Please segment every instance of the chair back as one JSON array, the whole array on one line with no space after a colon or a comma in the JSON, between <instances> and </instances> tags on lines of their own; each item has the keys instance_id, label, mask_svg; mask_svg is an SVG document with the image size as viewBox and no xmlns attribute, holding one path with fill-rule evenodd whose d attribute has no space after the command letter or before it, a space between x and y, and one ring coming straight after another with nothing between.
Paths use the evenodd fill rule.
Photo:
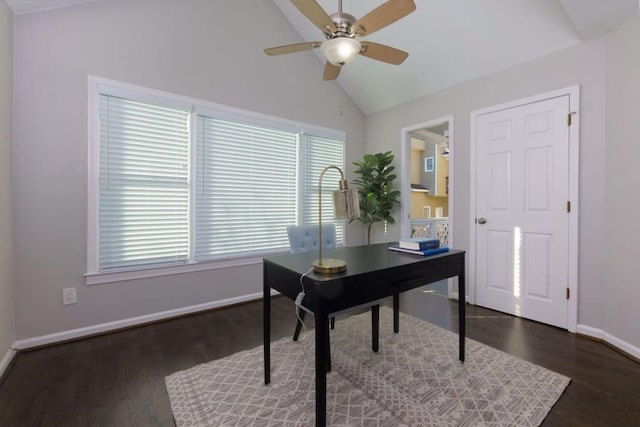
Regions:
<instances>
[{"instance_id":1,"label":"chair back","mask_svg":"<svg viewBox=\"0 0 640 427\"><path fill-rule=\"evenodd\" d=\"M286 227L292 254L313 251L319 249L318 234L318 224L313 225L293 226ZM336 248L336 233L334 224L322 224L322 231L323 249L331 249Z\"/></svg>"}]
</instances>

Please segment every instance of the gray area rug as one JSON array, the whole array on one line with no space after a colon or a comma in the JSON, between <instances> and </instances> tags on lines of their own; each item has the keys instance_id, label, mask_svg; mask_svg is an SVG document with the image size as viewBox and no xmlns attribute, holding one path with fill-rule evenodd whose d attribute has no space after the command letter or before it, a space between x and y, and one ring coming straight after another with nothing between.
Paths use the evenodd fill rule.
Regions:
<instances>
[{"instance_id":1,"label":"gray area rug","mask_svg":"<svg viewBox=\"0 0 640 427\"><path fill-rule=\"evenodd\" d=\"M568 385L569 378L467 338L465 364L458 361L458 335L408 315L401 314L399 334L392 334L392 309L380 307L380 349L378 353L371 352L371 321L369 312L338 321L331 334L332 372L327 375L327 424L336 426L538 426ZM287 338L272 343L271 385L264 386L262 346L178 372L165 378L176 426L311 426L315 425L314 336L311 330L300 343Z\"/></svg>"}]
</instances>

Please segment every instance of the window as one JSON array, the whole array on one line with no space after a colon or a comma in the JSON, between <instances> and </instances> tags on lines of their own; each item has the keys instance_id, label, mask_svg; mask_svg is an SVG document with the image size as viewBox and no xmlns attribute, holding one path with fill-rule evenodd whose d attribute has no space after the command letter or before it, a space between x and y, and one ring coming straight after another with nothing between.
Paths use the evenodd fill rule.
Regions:
<instances>
[{"instance_id":1,"label":"window","mask_svg":"<svg viewBox=\"0 0 640 427\"><path fill-rule=\"evenodd\" d=\"M96 122L93 126L90 151L89 244L88 276L117 272L194 264L256 256L289 250L286 225L316 223L318 219L318 181L322 169L330 165L344 166L344 133L310 126L175 96L94 79L94 90L89 104L94 104ZM328 173L323 181L323 221L330 221L332 216L331 191L337 187L339 178ZM338 243L343 239L343 221L335 221Z\"/></svg>"},{"instance_id":2,"label":"window","mask_svg":"<svg viewBox=\"0 0 640 427\"><path fill-rule=\"evenodd\" d=\"M433 172L434 170L434 157L425 157L424 160L424 172Z\"/></svg>"},{"instance_id":3,"label":"window","mask_svg":"<svg viewBox=\"0 0 640 427\"><path fill-rule=\"evenodd\" d=\"M155 105L101 94L99 98L100 146L98 214L99 222L99 267L101 271L142 265L181 262L188 260L189 233L188 212L189 199L188 188L188 111Z\"/></svg>"}]
</instances>

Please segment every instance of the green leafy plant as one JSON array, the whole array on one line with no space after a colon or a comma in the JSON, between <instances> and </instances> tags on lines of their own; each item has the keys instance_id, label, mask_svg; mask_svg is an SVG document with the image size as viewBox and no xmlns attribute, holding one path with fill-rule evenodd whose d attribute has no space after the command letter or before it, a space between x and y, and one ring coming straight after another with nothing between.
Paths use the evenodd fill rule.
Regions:
<instances>
[{"instance_id":1,"label":"green leafy plant","mask_svg":"<svg viewBox=\"0 0 640 427\"><path fill-rule=\"evenodd\" d=\"M360 216L349 221L359 221L367 227L367 244L370 244L372 226L377 222L384 221L391 224L396 223L391 214L395 204L399 204L400 191L394 188L393 182L397 177L393 172L395 168L392 164L394 157L391 151L383 153L371 154L365 154L362 161L354 161L352 165L356 166L355 173L359 176L352 181L359 190Z\"/></svg>"}]
</instances>

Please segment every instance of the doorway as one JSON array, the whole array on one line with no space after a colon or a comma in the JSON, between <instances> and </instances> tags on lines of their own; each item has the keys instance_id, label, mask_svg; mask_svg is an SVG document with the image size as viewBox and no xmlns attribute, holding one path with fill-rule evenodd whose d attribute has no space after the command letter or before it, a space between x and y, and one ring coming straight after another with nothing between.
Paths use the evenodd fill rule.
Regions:
<instances>
[{"instance_id":1,"label":"doorway","mask_svg":"<svg viewBox=\"0 0 640 427\"><path fill-rule=\"evenodd\" d=\"M578 88L575 87L492 107L472 113L472 179L471 192L472 196L471 257L473 302L478 305L571 330L576 328L577 288L577 221L578 217L577 188L578 169L577 156L577 142L578 124L573 118L578 104Z\"/></svg>"},{"instance_id":2,"label":"doorway","mask_svg":"<svg viewBox=\"0 0 640 427\"><path fill-rule=\"evenodd\" d=\"M412 237L422 237L439 238L441 246L450 246L453 238L452 218L453 214L453 115L403 128L401 132L402 149L401 156L402 197L401 208L401 238ZM432 289L453 298L457 298L457 286L453 278L433 285Z\"/></svg>"}]
</instances>

